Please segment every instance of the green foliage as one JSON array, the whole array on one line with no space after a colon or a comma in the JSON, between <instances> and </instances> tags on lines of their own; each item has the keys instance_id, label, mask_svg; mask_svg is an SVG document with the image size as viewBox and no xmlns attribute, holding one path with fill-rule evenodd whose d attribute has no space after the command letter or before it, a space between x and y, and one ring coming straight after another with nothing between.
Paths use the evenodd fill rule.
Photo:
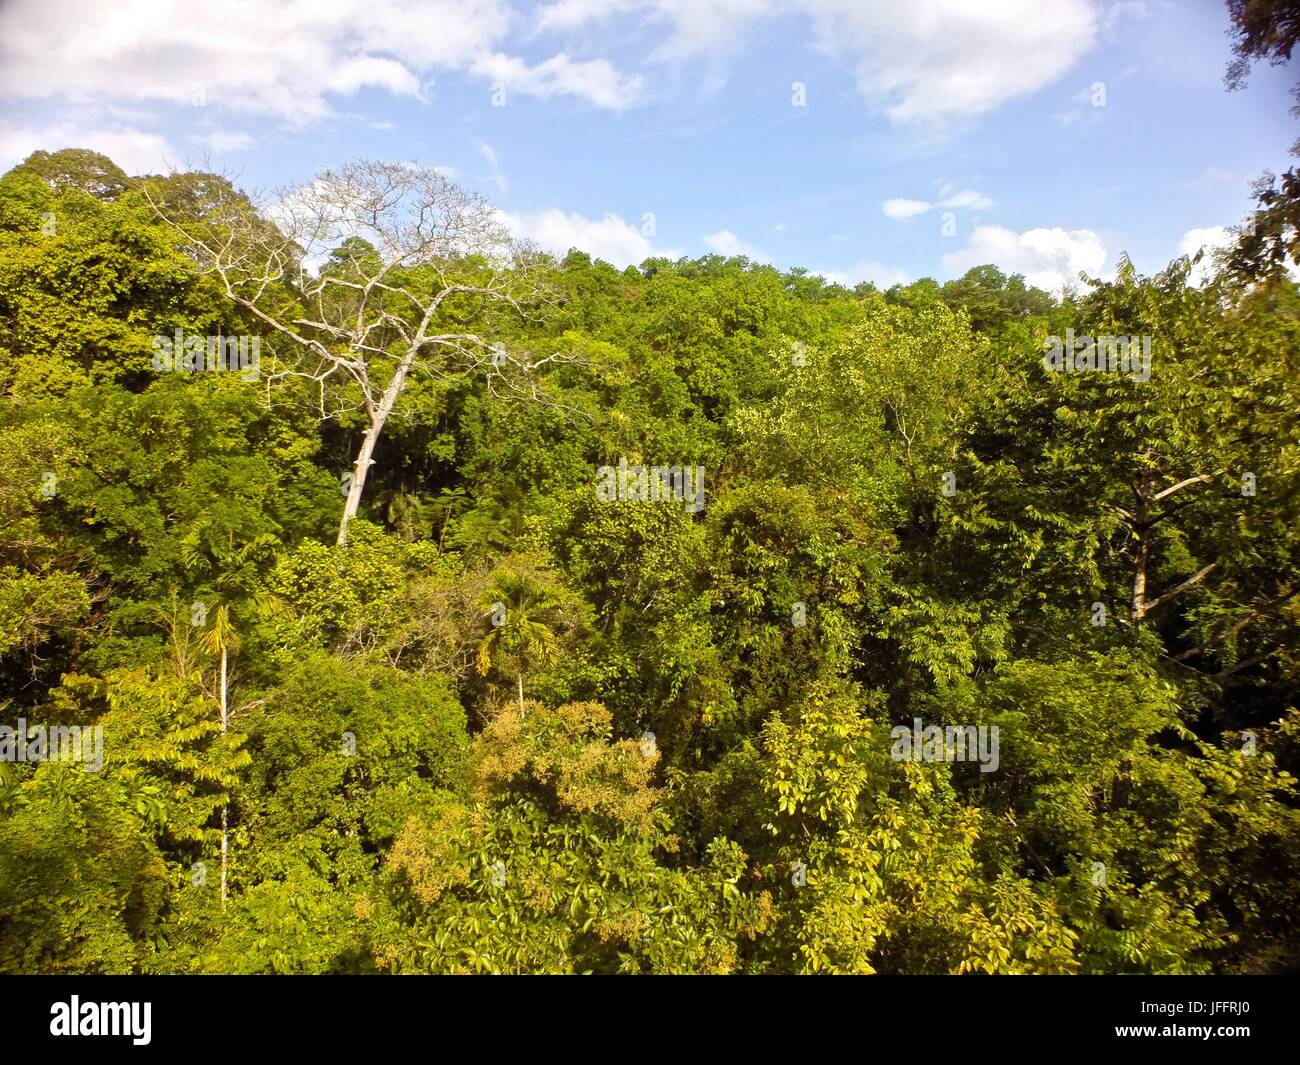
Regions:
<instances>
[{"instance_id":1,"label":"green foliage","mask_svg":"<svg viewBox=\"0 0 1300 1065\"><path fill-rule=\"evenodd\" d=\"M218 175L128 178L102 156L41 152L0 179L0 722L103 728L103 767L0 759L0 971L16 972L359 973L1180 973L1285 971L1300 965L1300 364L1300 289L1259 266L1277 246L1243 251L1250 278L1189 288L1187 260L1144 278L1129 264L1063 303L988 265L953 281L850 291L807 274L714 256L617 270L582 253L530 262L554 300L525 318L449 296L436 327L473 327L540 365L519 389L483 375L414 376L376 448L361 512L338 547L341 487L366 424L358 394L289 377L153 371L155 336L261 334L204 271L199 246L233 217L268 233L249 199ZM596 468L626 464L704 467L705 506L601 500ZM1047 371L1043 351L1066 335L1150 337L1151 374ZM908 759L894 744L916 724L997 732L996 759ZM421 294L488 269L473 258L402 267L400 282ZM378 261L379 246L348 239L322 269L344 280ZM265 294L290 321L308 312L290 271ZM1267 54L1270 38L1254 28L1242 54ZM288 356L263 334L265 368ZM1264 8L1237 4L1244 27Z\"/></svg>"}]
</instances>

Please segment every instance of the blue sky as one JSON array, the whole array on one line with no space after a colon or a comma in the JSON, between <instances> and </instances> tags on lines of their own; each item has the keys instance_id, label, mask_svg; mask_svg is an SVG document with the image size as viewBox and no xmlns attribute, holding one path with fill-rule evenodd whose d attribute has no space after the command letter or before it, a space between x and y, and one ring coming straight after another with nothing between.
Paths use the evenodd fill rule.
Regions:
<instances>
[{"instance_id":1,"label":"blue sky","mask_svg":"<svg viewBox=\"0 0 1300 1065\"><path fill-rule=\"evenodd\" d=\"M0 166L7 168L37 148L92 147L134 173L202 163L264 190L309 179L317 170L359 156L439 165L498 204L518 231L559 254L573 244L622 266L654 254L742 253L783 267L800 266L849 283L956 277L971 265L991 261L1049 288L1080 271L1108 273L1123 250L1147 273L1202 243L1218 241L1250 206L1249 183L1265 169L1283 170L1300 126L1288 113L1295 68L1258 67L1245 91L1228 94L1221 79L1231 50L1222 0L554 0L534 5L495 0L306 0L289 4L265 0L10 0L0 12Z\"/></svg>"}]
</instances>

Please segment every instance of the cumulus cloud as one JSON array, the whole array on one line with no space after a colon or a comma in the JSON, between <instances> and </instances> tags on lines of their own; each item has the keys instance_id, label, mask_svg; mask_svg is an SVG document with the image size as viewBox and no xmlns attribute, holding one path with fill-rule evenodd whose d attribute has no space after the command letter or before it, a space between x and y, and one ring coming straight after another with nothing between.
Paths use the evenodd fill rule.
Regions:
<instances>
[{"instance_id":1,"label":"cumulus cloud","mask_svg":"<svg viewBox=\"0 0 1300 1065\"><path fill-rule=\"evenodd\" d=\"M860 91L897 123L928 122L983 113L1012 98L1035 91L1063 74L1096 43L1103 18L1098 0L909 0L905 3L865 2L861 0L652 0L557 0L540 8L537 25L545 32L606 29L614 19L635 19L639 26L662 27L665 36L651 54L654 59L680 59L706 52L721 55L734 52L749 30L776 16L802 15L816 47L852 65Z\"/></svg>"},{"instance_id":2,"label":"cumulus cloud","mask_svg":"<svg viewBox=\"0 0 1300 1065\"><path fill-rule=\"evenodd\" d=\"M781 18L801 19L808 43L850 65L865 98L897 123L930 122L984 112L1053 81L1094 45L1102 21L1098 0L912 0L904 4L864 3L860 0L557 0L527 14L510 0L365 0L268 4L261 0L197 0L181 5L145 0L9 0L0 10L0 97L42 99L59 96L190 104L199 93L210 105L304 123L335 114L336 100L370 88L423 100L437 70L460 71L532 97L568 96L614 111L630 107L645 96L645 77L622 71L605 57L576 57L566 50L525 59L513 46L539 47L559 34L585 46L622 47L629 34L650 38L643 52L652 64L708 57L710 73L741 49L749 32Z\"/></svg>"},{"instance_id":3,"label":"cumulus cloud","mask_svg":"<svg viewBox=\"0 0 1300 1065\"><path fill-rule=\"evenodd\" d=\"M768 256L755 246L743 240L727 228L714 233L705 235L702 239L711 250L726 257L744 256L756 261L767 261Z\"/></svg>"},{"instance_id":4,"label":"cumulus cloud","mask_svg":"<svg viewBox=\"0 0 1300 1065\"><path fill-rule=\"evenodd\" d=\"M913 0L900 4L864 3L859 0L801 0L801 6L811 15L817 40L825 51L847 57L854 63L860 90L895 123L928 122L983 113L1012 98L1035 91L1058 78L1095 44L1100 17L1095 0L980 0Z\"/></svg>"},{"instance_id":5,"label":"cumulus cloud","mask_svg":"<svg viewBox=\"0 0 1300 1065\"><path fill-rule=\"evenodd\" d=\"M943 268L952 276L958 276L974 266L992 263L1007 273L1023 274L1028 285L1059 293L1066 285L1077 285L1080 271L1095 276L1101 274L1108 255L1100 236L1091 230L1081 229L1068 231L1059 227L1030 229L1020 234L994 224L975 227L968 245L960 251L943 254Z\"/></svg>"},{"instance_id":6,"label":"cumulus cloud","mask_svg":"<svg viewBox=\"0 0 1300 1065\"><path fill-rule=\"evenodd\" d=\"M113 128L84 125L68 122L37 130L0 122L0 171L9 169L37 150L56 151L68 148L86 148L104 154L130 175L166 172L181 159L181 154L160 134L127 126Z\"/></svg>"},{"instance_id":7,"label":"cumulus cloud","mask_svg":"<svg viewBox=\"0 0 1300 1065\"><path fill-rule=\"evenodd\" d=\"M545 211L529 214L513 214L503 212L502 216L512 231L533 241L544 250L559 257L575 248L619 267L639 264L647 258L660 257L676 258L680 253L672 250L658 249L641 229L611 211L599 219L588 218L580 214L553 208Z\"/></svg>"},{"instance_id":8,"label":"cumulus cloud","mask_svg":"<svg viewBox=\"0 0 1300 1065\"><path fill-rule=\"evenodd\" d=\"M508 89L535 96L570 95L610 109L628 106L640 90L639 78L622 76L606 59L579 61L561 53L535 64L503 52L501 45L519 21L505 0L341 0L312 4L268 4L260 0L200 0L184 4L160 4L142 0L109 4L96 0L9 0L0 11L0 97L43 99L60 95L167 102L182 105L202 104L303 122L334 114L330 96L347 96L374 87L397 95L420 97L429 72L438 68L456 70L507 83Z\"/></svg>"}]
</instances>

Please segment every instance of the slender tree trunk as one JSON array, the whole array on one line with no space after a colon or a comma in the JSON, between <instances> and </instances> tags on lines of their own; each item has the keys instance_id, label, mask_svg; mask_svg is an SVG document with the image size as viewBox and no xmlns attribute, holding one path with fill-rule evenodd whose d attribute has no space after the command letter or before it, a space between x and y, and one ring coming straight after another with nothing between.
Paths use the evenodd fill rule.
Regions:
<instances>
[{"instance_id":1,"label":"slender tree trunk","mask_svg":"<svg viewBox=\"0 0 1300 1065\"><path fill-rule=\"evenodd\" d=\"M403 358L385 390L378 406L371 411L369 424L364 436L354 464L353 480L348 492L336 542L340 547L347 543L347 525L358 511L370 467L373 461L373 453L388 418L397 400L404 390L406 380L414 361L416 349L412 348Z\"/></svg>"},{"instance_id":2,"label":"slender tree trunk","mask_svg":"<svg viewBox=\"0 0 1300 1065\"><path fill-rule=\"evenodd\" d=\"M222 828L220 874L220 896L222 909L225 909L227 896L228 854L228 804L222 804ZM221 656L220 695L220 721L222 735L226 734L228 725L227 700L227 650L223 644Z\"/></svg>"},{"instance_id":3,"label":"slender tree trunk","mask_svg":"<svg viewBox=\"0 0 1300 1065\"><path fill-rule=\"evenodd\" d=\"M220 892L221 904L223 911L226 907L227 895L228 853L228 804L222 806L221 870L220 875L221 879Z\"/></svg>"},{"instance_id":4,"label":"slender tree trunk","mask_svg":"<svg viewBox=\"0 0 1300 1065\"><path fill-rule=\"evenodd\" d=\"M220 716L221 730L224 735L227 731L228 718L227 709L227 650L223 645L221 657L220 692Z\"/></svg>"},{"instance_id":5,"label":"slender tree trunk","mask_svg":"<svg viewBox=\"0 0 1300 1065\"><path fill-rule=\"evenodd\" d=\"M1142 622L1147 609L1147 571L1150 548L1150 491L1153 477L1149 471L1144 471L1139 479L1138 500L1133 517L1133 529L1136 543L1132 606L1132 615L1134 622Z\"/></svg>"},{"instance_id":6,"label":"slender tree trunk","mask_svg":"<svg viewBox=\"0 0 1300 1065\"><path fill-rule=\"evenodd\" d=\"M524 700L523 673L521 670L517 675L518 697L521 718L524 713Z\"/></svg>"}]
</instances>

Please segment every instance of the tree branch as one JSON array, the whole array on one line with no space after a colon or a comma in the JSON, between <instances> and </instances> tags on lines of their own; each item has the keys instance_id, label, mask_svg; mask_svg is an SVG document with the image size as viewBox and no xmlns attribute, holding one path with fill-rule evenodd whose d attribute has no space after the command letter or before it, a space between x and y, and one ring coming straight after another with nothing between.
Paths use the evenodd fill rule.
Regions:
<instances>
[{"instance_id":1,"label":"tree branch","mask_svg":"<svg viewBox=\"0 0 1300 1065\"><path fill-rule=\"evenodd\" d=\"M1218 567L1218 563L1210 563L1195 574L1174 588L1153 600L1147 602L1144 613L1148 614L1189 588L1197 584Z\"/></svg>"}]
</instances>

